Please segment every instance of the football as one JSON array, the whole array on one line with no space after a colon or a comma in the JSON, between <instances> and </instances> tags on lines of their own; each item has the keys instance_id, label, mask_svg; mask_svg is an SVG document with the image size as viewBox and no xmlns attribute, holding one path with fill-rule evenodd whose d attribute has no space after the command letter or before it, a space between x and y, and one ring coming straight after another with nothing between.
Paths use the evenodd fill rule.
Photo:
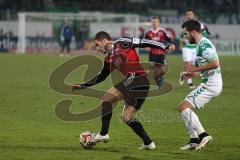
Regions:
<instances>
[{"instance_id":1,"label":"football","mask_svg":"<svg viewBox=\"0 0 240 160\"><path fill-rule=\"evenodd\" d=\"M88 148L86 149L91 148L95 147L96 143L92 142L91 141L91 140L95 135L96 134L89 131L84 131L86 132L81 133L79 139L80 143L83 147L84 148Z\"/></svg>"}]
</instances>

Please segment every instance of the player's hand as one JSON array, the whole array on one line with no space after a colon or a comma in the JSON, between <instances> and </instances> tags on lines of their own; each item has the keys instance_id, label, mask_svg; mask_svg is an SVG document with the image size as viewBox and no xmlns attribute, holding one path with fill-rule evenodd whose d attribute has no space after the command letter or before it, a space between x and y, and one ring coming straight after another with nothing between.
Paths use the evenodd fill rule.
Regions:
<instances>
[{"instance_id":1,"label":"player's hand","mask_svg":"<svg viewBox=\"0 0 240 160\"><path fill-rule=\"evenodd\" d=\"M184 38L180 39L180 43L181 42L184 44L186 44L188 41Z\"/></svg>"},{"instance_id":2,"label":"player's hand","mask_svg":"<svg viewBox=\"0 0 240 160\"><path fill-rule=\"evenodd\" d=\"M175 46L176 45L172 44L168 46L166 51L169 52L171 52L175 50Z\"/></svg>"},{"instance_id":3,"label":"player's hand","mask_svg":"<svg viewBox=\"0 0 240 160\"><path fill-rule=\"evenodd\" d=\"M85 89L87 87L80 84L74 84L72 85L71 86L72 91L78 90L81 89Z\"/></svg>"},{"instance_id":4,"label":"player's hand","mask_svg":"<svg viewBox=\"0 0 240 160\"><path fill-rule=\"evenodd\" d=\"M64 41L64 37L62 35L60 39L61 41L62 43Z\"/></svg>"},{"instance_id":5,"label":"player's hand","mask_svg":"<svg viewBox=\"0 0 240 160\"><path fill-rule=\"evenodd\" d=\"M183 79L186 80L191 79L189 78L194 78L196 75L196 73L190 72L183 72Z\"/></svg>"},{"instance_id":6,"label":"player's hand","mask_svg":"<svg viewBox=\"0 0 240 160\"><path fill-rule=\"evenodd\" d=\"M197 67L193 65L189 65L191 66L186 66L184 67L184 71L189 72L198 72Z\"/></svg>"}]
</instances>

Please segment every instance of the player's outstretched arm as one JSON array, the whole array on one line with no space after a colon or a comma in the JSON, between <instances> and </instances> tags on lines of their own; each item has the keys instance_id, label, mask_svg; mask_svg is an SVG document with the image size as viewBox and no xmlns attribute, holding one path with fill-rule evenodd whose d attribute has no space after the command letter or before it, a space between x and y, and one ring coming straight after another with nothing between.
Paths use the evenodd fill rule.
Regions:
<instances>
[{"instance_id":1,"label":"player's outstretched arm","mask_svg":"<svg viewBox=\"0 0 240 160\"><path fill-rule=\"evenodd\" d=\"M86 87L80 84L72 84L71 87L72 91L73 91L86 88Z\"/></svg>"},{"instance_id":2,"label":"player's outstretched arm","mask_svg":"<svg viewBox=\"0 0 240 160\"><path fill-rule=\"evenodd\" d=\"M84 89L88 87L92 86L99 83L103 81L107 78L111 71L110 70L110 64L109 64L105 62L104 61L104 65L101 71L94 77L88 81L84 83L80 84L75 84L71 85L72 89L72 91L78 90L80 89Z\"/></svg>"},{"instance_id":3,"label":"player's outstretched arm","mask_svg":"<svg viewBox=\"0 0 240 160\"><path fill-rule=\"evenodd\" d=\"M113 43L120 43L121 47L124 48L143 48L148 47L153 48L157 48L165 50L168 50L170 46L171 50L176 48L175 47L172 43L167 43L167 44L160 42L152 40L147 39L133 38L121 38L117 40Z\"/></svg>"}]
</instances>

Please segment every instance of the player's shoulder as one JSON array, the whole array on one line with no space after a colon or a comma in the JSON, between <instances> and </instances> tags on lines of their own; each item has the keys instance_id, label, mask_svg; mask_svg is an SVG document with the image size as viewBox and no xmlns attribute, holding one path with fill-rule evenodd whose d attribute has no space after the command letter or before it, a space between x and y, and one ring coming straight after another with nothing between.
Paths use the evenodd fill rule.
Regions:
<instances>
[{"instance_id":1,"label":"player's shoulder","mask_svg":"<svg viewBox=\"0 0 240 160\"><path fill-rule=\"evenodd\" d=\"M159 29L158 27L158 31L167 32L165 28L160 27Z\"/></svg>"},{"instance_id":2,"label":"player's shoulder","mask_svg":"<svg viewBox=\"0 0 240 160\"><path fill-rule=\"evenodd\" d=\"M115 50L116 49L121 49L132 48L133 44L134 42L135 44L137 40L140 41L140 40L139 38L127 37L122 37L118 39L113 42Z\"/></svg>"},{"instance_id":3,"label":"player's shoulder","mask_svg":"<svg viewBox=\"0 0 240 160\"><path fill-rule=\"evenodd\" d=\"M213 46L212 42L208 39L204 37L200 40L198 47L199 45L199 48L204 49L209 48L213 48Z\"/></svg>"},{"instance_id":4,"label":"player's shoulder","mask_svg":"<svg viewBox=\"0 0 240 160\"><path fill-rule=\"evenodd\" d=\"M203 22L199 20L198 21L200 25L202 31L203 30L207 28L207 25Z\"/></svg>"},{"instance_id":5,"label":"player's shoulder","mask_svg":"<svg viewBox=\"0 0 240 160\"><path fill-rule=\"evenodd\" d=\"M152 29L150 28L151 29L146 29L144 33L145 35L151 33L152 33Z\"/></svg>"},{"instance_id":6,"label":"player's shoulder","mask_svg":"<svg viewBox=\"0 0 240 160\"><path fill-rule=\"evenodd\" d=\"M204 21L198 20L197 20L200 24L201 25L206 26L206 23L202 22Z\"/></svg>"},{"instance_id":7,"label":"player's shoulder","mask_svg":"<svg viewBox=\"0 0 240 160\"><path fill-rule=\"evenodd\" d=\"M204 37L203 37L199 43L197 49L198 55L207 56L210 54L215 53L216 53L215 47L214 46L210 40Z\"/></svg>"}]
</instances>

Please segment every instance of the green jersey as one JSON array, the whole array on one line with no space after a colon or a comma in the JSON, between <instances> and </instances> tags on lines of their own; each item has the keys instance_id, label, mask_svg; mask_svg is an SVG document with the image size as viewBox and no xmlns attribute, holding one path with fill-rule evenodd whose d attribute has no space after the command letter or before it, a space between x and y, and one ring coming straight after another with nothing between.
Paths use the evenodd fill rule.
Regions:
<instances>
[{"instance_id":1,"label":"green jersey","mask_svg":"<svg viewBox=\"0 0 240 160\"><path fill-rule=\"evenodd\" d=\"M203 37L196 46L197 57L196 58L195 65L198 66L203 66L208 64L212 62L213 61L218 59L218 56L216 50L214 46L210 40L204 37ZM204 83L208 85L214 86L218 85L216 86L222 85L222 80L220 67L214 69L203 71L201 73L202 79L202 83Z\"/></svg>"}]
</instances>

